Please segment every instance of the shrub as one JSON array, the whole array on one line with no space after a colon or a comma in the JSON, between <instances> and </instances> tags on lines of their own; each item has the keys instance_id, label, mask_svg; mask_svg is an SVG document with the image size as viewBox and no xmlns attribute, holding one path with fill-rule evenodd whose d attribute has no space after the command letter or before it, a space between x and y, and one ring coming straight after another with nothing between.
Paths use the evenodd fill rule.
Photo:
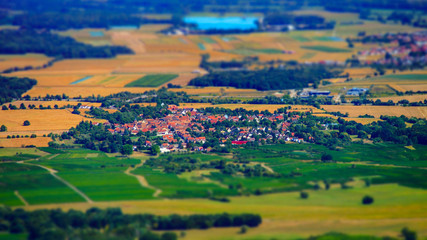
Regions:
<instances>
[{"instance_id":1,"label":"shrub","mask_svg":"<svg viewBox=\"0 0 427 240\"><path fill-rule=\"evenodd\" d=\"M27 120L25 120L23 124L25 126L29 126L30 124L31 123Z\"/></svg>"},{"instance_id":2,"label":"shrub","mask_svg":"<svg viewBox=\"0 0 427 240\"><path fill-rule=\"evenodd\" d=\"M310 195L306 192L302 191L301 193L300 191L300 198L305 199L307 199L309 196Z\"/></svg>"},{"instance_id":3,"label":"shrub","mask_svg":"<svg viewBox=\"0 0 427 240\"><path fill-rule=\"evenodd\" d=\"M333 156L330 154L324 153L323 155L322 153L321 160L323 162L329 162L333 160Z\"/></svg>"},{"instance_id":4,"label":"shrub","mask_svg":"<svg viewBox=\"0 0 427 240\"><path fill-rule=\"evenodd\" d=\"M370 196L366 195L368 196L363 197L362 202L364 205L368 205L373 203L374 202L374 198Z\"/></svg>"},{"instance_id":5,"label":"shrub","mask_svg":"<svg viewBox=\"0 0 427 240\"><path fill-rule=\"evenodd\" d=\"M411 230L406 227L401 230L401 234L404 238L406 240L416 240L417 238L417 234L416 232Z\"/></svg>"},{"instance_id":6,"label":"shrub","mask_svg":"<svg viewBox=\"0 0 427 240\"><path fill-rule=\"evenodd\" d=\"M244 225L241 227L239 234L240 233L241 234L245 234L248 230L248 226Z\"/></svg>"}]
</instances>

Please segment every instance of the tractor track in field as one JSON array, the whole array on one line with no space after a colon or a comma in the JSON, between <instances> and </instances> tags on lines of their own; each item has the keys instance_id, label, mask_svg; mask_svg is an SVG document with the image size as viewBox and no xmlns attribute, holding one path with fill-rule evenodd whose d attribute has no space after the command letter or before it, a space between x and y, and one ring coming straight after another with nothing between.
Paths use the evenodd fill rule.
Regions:
<instances>
[{"instance_id":1,"label":"tractor track in field","mask_svg":"<svg viewBox=\"0 0 427 240\"><path fill-rule=\"evenodd\" d=\"M124 173L129 176L135 177L138 181L142 187L154 190L155 191L153 195L153 197L157 197L156 198L162 193L162 190L153 186L151 186L145 178L144 176L131 173L131 171L136 169L140 167L145 163L141 159L141 163L138 164L133 167L129 167Z\"/></svg>"},{"instance_id":2,"label":"tractor track in field","mask_svg":"<svg viewBox=\"0 0 427 240\"><path fill-rule=\"evenodd\" d=\"M20 194L17 189L16 191L14 191L15 196L19 198L22 203L26 206L29 206L29 204L21 194L20 196Z\"/></svg>"},{"instance_id":3,"label":"tractor track in field","mask_svg":"<svg viewBox=\"0 0 427 240\"><path fill-rule=\"evenodd\" d=\"M42 168L46 170L55 178L70 188L75 192L81 196L83 198L89 203L93 203L93 202L88 196L73 185L57 175L56 174L58 171L55 170L38 164L31 163L20 161L17 163L22 164L23 164L35 166Z\"/></svg>"}]
</instances>

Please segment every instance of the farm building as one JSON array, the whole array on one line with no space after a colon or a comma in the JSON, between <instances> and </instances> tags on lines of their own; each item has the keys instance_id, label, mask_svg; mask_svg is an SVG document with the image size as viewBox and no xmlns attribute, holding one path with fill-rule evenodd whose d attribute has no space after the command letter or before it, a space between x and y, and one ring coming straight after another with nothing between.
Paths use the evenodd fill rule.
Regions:
<instances>
[{"instance_id":1,"label":"farm building","mask_svg":"<svg viewBox=\"0 0 427 240\"><path fill-rule=\"evenodd\" d=\"M359 96L359 95L364 93L368 91L370 89L364 88L353 88L347 91L347 95L352 96Z\"/></svg>"}]
</instances>

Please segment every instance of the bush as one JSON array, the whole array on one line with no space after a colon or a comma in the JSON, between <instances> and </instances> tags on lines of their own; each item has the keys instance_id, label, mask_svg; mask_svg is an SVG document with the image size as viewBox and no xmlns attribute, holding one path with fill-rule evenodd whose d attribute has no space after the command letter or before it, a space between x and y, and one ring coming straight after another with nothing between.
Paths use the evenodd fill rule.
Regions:
<instances>
[{"instance_id":1,"label":"bush","mask_svg":"<svg viewBox=\"0 0 427 240\"><path fill-rule=\"evenodd\" d=\"M25 120L23 124L23 126L29 126L30 124L31 123L27 120Z\"/></svg>"},{"instance_id":2,"label":"bush","mask_svg":"<svg viewBox=\"0 0 427 240\"><path fill-rule=\"evenodd\" d=\"M370 196L366 195L368 196L363 197L362 202L364 205L368 205L373 203L374 202L374 198Z\"/></svg>"},{"instance_id":3,"label":"bush","mask_svg":"<svg viewBox=\"0 0 427 240\"><path fill-rule=\"evenodd\" d=\"M401 230L401 234L404 238L406 240L416 240L417 238L417 234L416 232L411 230L406 227Z\"/></svg>"},{"instance_id":4,"label":"bush","mask_svg":"<svg viewBox=\"0 0 427 240\"><path fill-rule=\"evenodd\" d=\"M324 153L323 155L322 153L321 160L323 162L329 162L333 160L333 156L330 154Z\"/></svg>"},{"instance_id":5,"label":"bush","mask_svg":"<svg viewBox=\"0 0 427 240\"><path fill-rule=\"evenodd\" d=\"M309 196L310 195L306 192L302 192L304 191L300 192L300 198L305 199L307 199Z\"/></svg>"},{"instance_id":6,"label":"bush","mask_svg":"<svg viewBox=\"0 0 427 240\"><path fill-rule=\"evenodd\" d=\"M239 234L240 233L241 234L245 234L248 230L248 226L244 225L241 227Z\"/></svg>"},{"instance_id":7,"label":"bush","mask_svg":"<svg viewBox=\"0 0 427 240\"><path fill-rule=\"evenodd\" d=\"M162 234L161 237L162 240L176 240L177 238L177 234L173 232L166 232Z\"/></svg>"}]
</instances>

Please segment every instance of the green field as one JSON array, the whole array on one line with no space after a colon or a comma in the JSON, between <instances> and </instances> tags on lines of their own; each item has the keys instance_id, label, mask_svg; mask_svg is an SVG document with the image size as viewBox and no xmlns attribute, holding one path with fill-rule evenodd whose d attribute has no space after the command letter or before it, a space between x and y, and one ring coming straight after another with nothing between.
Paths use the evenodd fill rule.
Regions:
<instances>
[{"instance_id":1,"label":"green field","mask_svg":"<svg viewBox=\"0 0 427 240\"><path fill-rule=\"evenodd\" d=\"M0 165L0 182L2 183L0 186L0 202L7 205L14 206L24 205L14 194L14 191L18 191L21 196L30 204L64 203L67 202L78 202L83 200L78 194L56 179L45 170L40 167L13 163L4 163Z\"/></svg>"},{"instance_id":2,"label":"green field","mask_svg":"<svg viewBox=\"0 0 427 240\"><path fill-rule=\"evenodd\" d=\"M178 75L174 74L157 74L153 75L147 75L128 84L124 86L126 87L158 87L178 77Z\"/></svg>"},{"instance_id":3,"label":"green field","mask_svg":"<svg viewBox=\"0 0 427 240\"><path fill-rule=\"evenodd\" d=\"M104 153L84 150L79 150L75 151L71 150L66 153L53 158L40 161L40 164L59 171L58 175L75 186L95 201L108 201L125 200L148 199L152 198L154 191L143 187L139 184L136 178L124 174L125 170L132 165L138 164L141 160L133 159L124 159L120 160L113 157L107 157Z\"/></svg>"},{"instance_id":4,"label":"green field","mask_svg":"<svg viewBox=\"0 0 427 240\"><path fill-rule=\"evenodd\" d=\"M249 56L249 55L266 54L282 54L283 52L282 50L270 48L262 49L256 49L243 48L239 49L227 50L223 51L226 52L234 54Z\"/></svg>"},{"instance_id":5,"label":"green field","mask_svg":"<svg viewBox=\"0 0 427 240\"><path fill-rule=\"evenodd\" d=\"M301 48L305 49L318 51L322 52L333 53L347 53L352 52L351 50L340 48L328 47L330 46L315 45L317 46L301 46Z\"/></svg>"}]
</instances>

